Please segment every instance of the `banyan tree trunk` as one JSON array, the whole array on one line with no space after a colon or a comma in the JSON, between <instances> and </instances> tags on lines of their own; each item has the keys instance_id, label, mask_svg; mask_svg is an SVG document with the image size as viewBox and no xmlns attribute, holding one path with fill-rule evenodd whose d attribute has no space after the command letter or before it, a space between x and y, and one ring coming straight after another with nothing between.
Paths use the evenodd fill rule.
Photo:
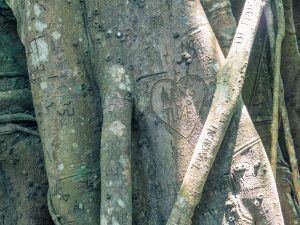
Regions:
<instances>
[{"instance_id":1,"label":"banyan tree trunk","mask_svg":"<svg viewBox=\"0 0 300 225\"><path fill-rule=\"evenodd\" d=\"M54 1L11 1L10 5L18 20L18 31L26 50L34 106L42 142L49 185L48 204L52 218L56 224L99 224L103 225L110 224L166 224L181 183L207 116L215 89L216 75L220 70L230 46L235 30L235 20L232 14L229 1L217 1L213 5L208 1L202 1L208 20L199 2L194 1L194 9L185 7L186 1L175 0L159 1L82 0ZM240 100L205 186L201 200L194 214L192 224L283 224L277 192L263 144L254 127L247 110ZM101 204L100 208L99 167L101 106L103 111L103 125L101 147ZM257 93L252 88L249 94L255 96L244 100L250 107ZM271 115L259 108L258 115L268 119ZM216 26L223 21L228 21L221 29ZM270 98L269 88L265 87L268 94L265 98ZM130 199L132 183L132 204ZM255 118L254 122L260 122L259 118ZM199 11L199 15L191 14Z\"/></svg>"},{"instance_id":2,"label":"banyan tree trunk","mask_svg":"<svg viewBox=\"0 0 300 225\"><path fill-rule=\"evenodd\" d=\"M100 175L99 168L100 126L99 100L95 95L95 86L92 80L92 69L88 55L89 49L85 28L85 23L82 8L82 1L49 1L8 1L17 19L19 36L25 47L27 62L35 112L44 153L46 170L49 184L48 197L48 207L55 224L98 224L100 195L99 186Z\"/></svg>"},{"instance_id":3,"label":"banyan tree trunk","mask_svg":"<svg viewBox=\"0 0 300 225\"><path fill-rule=\"evenodd\" d=\"M137 125L134 129L134 139L138 142L133 144L133 201L134 223L139 224L165 224L167 220L181 182L208 112L214 91L215 73L220 69L222 61L222 55L207 22L202 20L199 27L190 27L187 19L186 8L182 7L184 3L180 1L140 1L136 2L103 1L87 6L87 13L90 19L91 38L98 41L95 45L95 51L99 51L100 57L95 60L101 65L107 65L122 67L126 73L133 77L135 90L135 110L134 118ZM228 224L233 222L246 224L282 223L280 210L274 181L269 169L267 158L264 149L245 108L240 104L216 160L205 187L202 199L193 219L193 224ZM118 221L121 224L126 223L126 217L121 216ZM192 33L196 36L201 34L205 36L195 40ZM113 220L107 216L106 221ZM199 3L195 3L195 7L199 7ZM95 13L94 8L100 9Z\"/></svg>"},{"instance_id":4,"label":"banyan tree trunk","mask_svg":"<svg viewBox=\"0 0 300 225\"><path fill-rule=\"evenodd\" d=\"M43 154L35 120L26 65L26 60L23 47L18 37L16 30L16 22L12 13L2 0L0 3L0 224L5 225L22 225L26 224L35 225L49 225L53 224L50 218L47 207L47 193L48 185L45 171Z\"/></svg>"}]
</instances>

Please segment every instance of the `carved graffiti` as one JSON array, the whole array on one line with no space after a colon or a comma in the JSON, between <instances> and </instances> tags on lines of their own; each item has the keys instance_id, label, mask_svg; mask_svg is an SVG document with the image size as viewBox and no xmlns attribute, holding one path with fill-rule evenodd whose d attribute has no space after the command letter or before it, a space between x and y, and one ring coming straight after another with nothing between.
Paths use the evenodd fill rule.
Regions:
<instances>
[{"instance_id":1,"label":"carved graffiti","mask_svg":"<svg viewBox=\"0 0 300 225\"><path fill-rule=\"evenodd\" d=\"M165 123L182 135L187 138L191 134L195 127L196 123L199 119L199 113L203 105L206 91L206 86L203 80L196 76L185 76L180 79L178 83L172 80L168 79L163 79L159 81L153 86L152 91L152 95L151 99L152 103L152 108L156 115Z\"/></svg>"},{"instance_id":2,"label":"carved graffiti","mask_svg":"<svg viewBox=\"0 0 300 225\"><path fill-rule=\"evenodd\" d=\"M45 71L45 67L43 63L41 62L44 60L42 50L43 52L42 45L40 44L44 43L43 38L43 36L39 36L30 41L28 47L28 55L32 56L31 57L32 64L32 68L33 72L40 72Z\"/></svg>"},{"instance_id":3,"label":"carved graffiti","mask_svg":"<svg viewBox=\"0 0 300 225\"><path fill-rule=\"evenodd\" d=\"M240 23L242 26L243 27L248 27L250 24L253 17L255 17L255 9L254 4L256 4L252 2L248 2L245 7L245 11L244 15L241 19ZM241 31L237 31L237 32L235 40L236 40L235 43L239 44L243 43L245 36L244 38L245 32L244 34L243 29L238 29Z\"/></svg>"},{"instance_id":4,"label":"carved graffiti","mask_svg":"<svg viewBox=\"0 0 300 225\"><path fill-rule=\"evenodd\" d=\"M58 183L59 182L55 182L55 184L54 185L50 187L50 193L52 197L57 196L62 199L66 202L69 200L70 195L66 193L63 193L62 189Z\"/></svg>"},{"instance_id":5,"label":"carved graffiti","mask_svg":"<svg viewBox=\"0 0 300 225\"><path fill-rule=\"evenodd\" d=\"M120 181L119 179L120 173L121 175L124 170L124 166L123 168L121 161L120 163L120 156L124 154L120 153L120 146L119 141L115 141L117 142L114 144L112 144L112 148L109 153L108 160L109 158L107 165L106 163L105 170L106 176L108 176L111 178L115 177L115 179L116 177L119 183Z\"/></svg>"},{"instance_id":6,"label":"carved graffiti","mask_svg":"<svg viewBox=\"0 0 300 225\"><path fill-rule=\"evenodd\" d=\"M64 103L62 106L58 107L57 113L61 116L71 116L75 114L75 110L74 105L71 101Z\"/></svg>"}]
</instances>

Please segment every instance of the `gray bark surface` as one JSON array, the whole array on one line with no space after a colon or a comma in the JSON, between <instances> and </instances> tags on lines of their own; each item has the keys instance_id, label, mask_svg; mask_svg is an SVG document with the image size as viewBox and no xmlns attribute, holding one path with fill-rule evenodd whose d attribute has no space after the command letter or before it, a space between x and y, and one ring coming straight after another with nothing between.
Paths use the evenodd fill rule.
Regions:
<instances>
[{"instance_id":1,"label":"gray bark surface","mask_svg":"<svg viewBox=\"0 0 300 225\"><path fill-rule=\"evenodd\" d=\"M90 81L91 69L90 61L88 57L89 46L85 30L82 1L57 1L8 1L18 21L18 32L21 40L25 47L30 81L36 117L42 142L46 168L49 185L48 204L53 219L56 224L70 223L75 224L98 224L99 219L100 197L99 183L100 177L99 165L100 131L100 120L99 99L95 95L93 82Z\"/></svg>"},{"instance_id":2,"label":"gray bark surface","mask_svg":"<svg viewBox=\"0 0 300 225\"><path fill-rule=\"evenodd\" d=\"M176 4L155 2L121 3L116 0L99 5L99 19L102 23L96 37L103 40L99 42L100 47L105 43L103 48L107 51L105 47L109 41L109 47L108 60L116 64L120 63L125 68L132 72L136 82L136 106L135 117L138 125L140 153L139 161L143 163L143 171L138 173L134 170L134 175L142 174L150 179L135 177L133 179L146 182L133 187L134 197L133 207L138 206L144 210L137 212L143 215L134 215L136 224L148 223L153 224L164 224L167 219L180 183L184 174L192 152L206 117L213 91L214 78L207 68L201 68L197 62L197 53L191 41L184 35L188 30L184 22L177 22L183 17L177 16L182 14L175 12ZM226 165L224 163L215 163L217 171L208 179L215 179L219 181L212 192L210 185L205 194L215 196L208 198L213 200L204 203L196 213L197 217L193 223L220 224L225 213L226 186L231 183L230 170L227 174L224 168L216 165ZM201 60L215 60L210 54L198 54ZM125 40L118 39L117 32L123 33ZM185 114L189 109L190 118L180 117ZM105 19L107 14L112 15L111 21ZM197 100L197 106L189 103ZM262 155L263 163L268 159ZM189 95L188 90L192 90L193 96ZM130 9L130 14L125 13ZM201 97L205 92L205 98ZM208 199L205 195L202 199ZM141 190L141 186L146 188Z\"/></svg>"},{"instance_id":3,"label":"gray bark surface","mask_svg":"<svg viewBox=\"0 0 300 225\"><path fill-rule=\"evenodd\" d=\"M0 2L0 87L0 186L0 224L5 225L22 225L26 224L35 225L51 225L52 223L48 212L46 196L48 187L47 179L44 164L44 160L40 138L35 135L38 134L34 114L31 93L28 78L24 49L18 37L16 30L16 22L12 13L2 0Z\"/></svg>"},{"instance_id":4,"label":"gray bark surface","mask_svg":"<svg viewBox=\"0 0 300 225\"><path fill-rule=\"evenodd\" d=\"M210 22L201 20L202 33L207 39L207 45L201 45L187 34L197 30L187 26L188 19L180 1L139 0L83 1L10 1L10 4L18 20L19 34L26 50L35 111L44 152L49 183L48 206L55 224L100 224L137 224L162 225L166 223L208 113L215 88L216 74L220 69L224 59L212 30L216 35L225 56L228 52L235 29L235 20L231 12L229 1L218 1L212 6L209 1L202 1ZM282 224L276 190L262 142L268 143L267 125L272 118L270 112L262 107L260 95L271 100L267 68L263 62L263 76L248 79L244 99L259 132L264 136L260 140L246 109L240 101L205 185L202 199L195 212L192 224ZM26 97L20 100L18 92L11 92L8 100L0 95L0 100L18 113L31 106L30 91L25 89ZM100 191L99 153L101 153L101 198ZM291 196L290 186L286 185L282 189ZM253 55L253 69L260 67ZM227 23L220 29L216 26L226 19ZM10 106L10 101L15 97L17 104ZM255 41L260 44L265 41L264 37ZM220 13L221 17L215 17L214 9ZM290 215L296 221L295 209ZM12 212L11 221L17 220ZM282 171L286 177L286 165ZM133 122L131 123L133 101ZM101 218L99 213L101 199ZM15 175L10 170L7 174ZM254 51L265 51L258 48ZM39 138L33 138L37 143ZM10 198L4 200L9 203Z\"/></svg>"}]
</instances>

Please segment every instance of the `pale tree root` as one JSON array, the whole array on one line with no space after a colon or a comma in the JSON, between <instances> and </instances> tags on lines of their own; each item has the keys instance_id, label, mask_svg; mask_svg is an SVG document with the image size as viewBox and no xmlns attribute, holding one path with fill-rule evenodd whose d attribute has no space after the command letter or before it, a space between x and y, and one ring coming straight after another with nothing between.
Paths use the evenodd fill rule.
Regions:
<instances>
[{"instance_id":1,"label":"pale tree root","mask_svg":"<svg viewBox=\"0 0 300 225\"><path fill-rule=\"evenodd\" d=\"M37 118L42 139L50 188L48 198L48 202L53 220L57 225L71 222L75 224L99 224L99 198L96 184L98 179L97 170L99 166L98 158L95 152L98 146L99 135L95 132L100 116L96 120L97 111L88 87L92 85L86 80L90 71L84 70L91 65L86 65L84 52L88 52L84 48L89 45L88 35L81 37L86 31L82 24L73 29L76 34L70 34L66 27L74 22L72 16L81 10L84 16L85 5L81 2L77 4L43 3L42 6L34 4L17 3L12 1L11 5L19 22L19 32L22 40L29 53L28 63L31 76L33 97L35 104L35 108L38 113ZM130 144L131 134L132 94L131 79L121 66L115 66L106 70L101 68L100 80L103 115L103 123L101 139L101 177L103 185L101 189L101 224L111 223L116 224L132 224ZM25 12L32 12L37 14L35 19L47 24L47 34L38 29L34 32L24 32L25 28L30 25ZM34 59L39 56L34 55L41 47L41 43L45 46L54 43L55 52L49 52L49 58L47 64L43 64L42 59L38 58L39 65L35 65ZM49 27L60 17L64 25L59 24L60 29L56 30L57 26ZM60 50L61 45L68 49L69 55L64 55ZM82 44L73 40L77 35ZM57 40L53 42L53 33L57 34ZM60 36L64 36L64 43L59 42ZM61 76L50 75L54 71ZM68 16L63 12L69 11ZM50 9L45 13L43 9ZM40 37L35 37L38 32ZM67 74L70 69L72 74ZM57 120L57 114L61 117Z\"/></svg>"},{"instance_id":2,"label":"pale tree root","mask_svg":"<svg viewBox=\"0 0 300 225\"><path fill-rule=\"evenodd\" d=\"M222 140L225 131L229 123L226 119L230 119L235 108L236 102L240 93L240 88L233 88L234 95L227 96L231 99L227 99L225 93L229 91L228 87L230 80L226 80L229 83L223 84L223 90L219 90L222 85L221 81L225 81L227 77L220 76L217 85L217 90L212 105L211 112L208 117L202 132L198 143L185 177L167 224L188 224L190 223L193 212L201 197L202 189L213 161L217 152L213 149L218 149ZM238 29L233 46L227 59L227 63L219 74L223 75L229 67L230 58L232 61L232 54L238 52L236 48L240 44L240 40L244 37L240 30L243 26L248 13L247 10L257 7L253 17L258 19L252 23L253 30L256 30L263 7L263 3L259 1L254 6L247 2L245 8L244 15L241 20L242 25ZM201 13L201 5L197 3L185 2L184 11L191 10L185 13L191 18L196 15L198 20ZM283 223L279 204L276 194L273 198L266 200L266 202L273 201L276 206L273 210L277 211L276 215L279 215L273 220ZM240 59L233 67L237 74L229 73L238 76L245 71L241 70L238 66L242 67L245 62L247 63L249 55L246 54L245 58ZM239 53L244 47L249 53L249 48L251 49L255 33L249 37L250 41L245 45L239 48ZM229 114L221 114L225 112L219 109L221 108L216 107L216 99L220 100L223 105L220 107L224 110L224 104L228 107ZM267 184L271 189L276 190L274 182L269 178L270 183ZM201 41L202 35L196 39L197 41L196 45L197 47L201 46ZM189 19L193 22L192 25L193 29L197 29L197 21L193 18L195 20ZM235 77L235 79L241 82L238 86L243 84L243 79ZM232 109L227 106L231 104ZM224 96L219 96L221 92ZM262 144L259 148L263 148ZM250 122L251 125L251 121L248 115ZM267 166L268 162L264 165ZM201 153L201 147L203 148ZM205 157L205 160L201 158ZM198 29L201 30L200 26ZM226 105L229 101L230 103ZM264 219L259 220L263 221Z\"/></svg>"},{"instance_id":3,"label":"pale tree root","mask_svg":"<svg viewBox=\"0 0 300 225\"><path fill-rule=\"evenodd\" d=\"M225 57L227 56L231 46L235 32L235 26L231 25L236 23L235 19L232 14L231 5L230 1L224 0L213 0L215 1L207 0L201 0L201 4L206 14L209 19L210 24L213 30L218 41L222 51Z\"/></svg>"},{"instance_id":4,"label":"pale tree root","mask_svg":"<svg viewBox=\"0 0 300 225\"><path fill-rule=\"evenodd\" d=\"M292 192L295 193L295 189L291 181L292 176L288 164L284 162L280 154L281 150L278 148L279 159L277 169L278 176L277 181L277 186L281 203L282 210L284 217L285 223L291 225L297 223L295 222L300 220L297 211L296 202L293 198ZM263 66L261 60L263 60L262 56L260 56L260 61L255 64L251 63L248 67L246 80L248 78L247 87L244 87L247 95L245 97L248 95L252 96L251 103L249 100L247 105L251 107L253 101L253 97L257 88L257 82L262 82L258 77L265 70L257 69L257 64L259 67ZM274 51L275 39L273 25L273 16L270 5L269 0L267 5L264 11L266 19L267 27L268 34L265 39L269 36L269 41L271 49L271 53L275 52ZM268 153L270 149L271 137L269 134L271 130L269 124L264 122L257 126L258 131L263 138L263 143ZM269 116L268 110L259 110L260 117L264 118L268 118ZM214 16L210 17L208 13L208 18L212 27L215 24L210 22L219 15L216 13ZM223 27L223 23L219 24L213 29L217 31L219 27ZM254 88L249 87L249 81L255 83ZM255 77L251 78L254 75L252 71L258 71L258 73ZM265 84L265 87L259 87L259 89L264 88L269 88L269 84ZM273 62L274 54L271 54L271 62ZM252 55L252 59L255 63L254 57L257 57L257 55ZM232 120L234 121L236 118L235 114ZM265 47L262 47L262 51L264 51ZM232 27L235 27L235 24L232 24ZM265 46L266 42L265 40L263 46ZM257 41L261 39L257 39ZM253 52L252 54L257 52ZM264 114L263 116L262 111Z\"/></svg>"},{"instance_id":5,"label":"pale tree root","mask_svg":"<svg viewBox=\"0 0 300 225\"><path fill-rule=\"evenodd\" d=\"M48 189L47 196L47 203L49 212L51 216L52 220L53 221L55 225L62 225L59 220L60 216L59 214L58 216L55 212L55 210L52 204L51 198L51 194L49 190Z\"/></svg>"},{"instance_id":6,"label":"pale tree root","mask_svg":"<svg viewBox=\"0 0 300 225\"><path fill-rule=\"evenodd\" d=\"M297 210L295 207L297 204L293 199L291 195L293 189L294 193L294 189L291 182L289 168L288 170L288 165L284 164L278 162L279 167L276 169L279 173L277 183L282 206L283 213L285 217L284 217L286 224L293 224L297 221L299 221ZM270 42L271 52L274 52L275 39L273 25L273 15L271 9L270 1L268 1L264 11L266 19L268 34L266 37L270 36L269 44ZM271 137L267 134L270 133L270 126L264 123L259 126L258 131L266 137L263 142L269 153ZM259 74L263 70L255 68L249 68L247 72L248 75L248 79L254 79L249 77L253 75L251 71L258 71ZM255 88L253 92L253 96L257 86L257 82L260 82L257 77L254 82L256 83ZM224 25L219 23L215 28L216 30ZM208 16L209 22L213 21L213 18ZM274 54L271 54L271 62L273 62ZM251 104L249 101L250 108L252 104L253 98L252 96ZM258 66L261 67L261 60ZM267 111L265 116L269 115ZM261 112L258 114L263 117L265 117L261 115ZM231 26L235 27L235 23ZM264 51L264 47L262 47L262 51ZM268 84L265 88L269 88ZM263 129L259 128L263 125ZM211 23L212 27L215 24ZM232 120L235 120L235 115ZM264 45L267 43L264 41ZM280 148L278 152L281 152ZM249 66L253 64L252 62ZM262 57L259 58L262 60ZM249 90L249 87L246 88ZM282 159L282 156L279 158ZM251 158L251 156L248 157Z\"/></svg>"},{"instance_id":7,"label":"pale tree root","mask_svg":"<svg viewBox=\"0 0 300 225\"><path fill-rule=\"evenodd\" d=\"M8 114L0 115L0 123L6 123L10 122L8 123L17 122L27 122L25 121L35 122L36 120L34 116L29 114L23 113L15 113L13 114Z\"/></svg>"},{"instance_id":8,"label":"pale tree root","mask_svg":"<svg viewBox=\"0 0 300 225\"><path fill-rule=\"evenodd\" d=\"M293 21L288 21L286 28L285 23L285 15L282 1L276 1L278 26L278 33L276 43L275 42L273 16L272 12L269 12L266 16L267 26L271 52L271 58L274 59L274 85L279 85L280 93L274 93L273 96L279 95L279 111L281 116L286 146L288 152L292 175L293 186L298 204L299 206L300 200L299 173L298 163L297 160L293 138L291 132L289 119L285 101L283 82L281 76L280 68L281 60L281 47L283 39L287 30L294 30L292 25ZM275 132L274 127L272 125L272 133L274 136ZM279 79L279 84L275 81L275 77ZM274 155L276 152L276 150L272 149ZM281 46L276 48L275 44ZM272 124L276 123L273 119ZM275 90L274 86L273 88L274 92ZM278 120L278 114L277 116L277 122ZM272 145L274 144L272 139ZM289 34L289 32L286 33Z\"/></svg>"},{"instance_id":9,"label":"pale tree root","mask_svg":"<svg viewBox=\"0 0 300 225\"><path fill-rule=\"evenodd\" d=\"M11 11L3 0L0 0L0 25L1 29L0 40L0 53L1 57L0 74L0 150L0 209L1 225L21 225L25 224L38 225L42 224L47 225L53 224L48 212L46 195L48 187L47 178L44 165L43 154L40 140L35 121L31 93L29 88L28 77L25 66L25 52L16 32L16 21Z\"/></svg>"},{"instance_id":10,"label":"pale tree root","mask_svg":"<svg viewBox=\"0 0 300 225\"><path fill-rule=\"evenodd\" d=\"M99 160L100 136L100 119L99 100L95 95L95 91L88 75L92 73L86 54L88 45L85 30L84 23L74 22L74 14L76 19L82 21L81 6L81 1L74 1L70 4L60 1L8 1L18 21L18 33L27 53L27 63L35 112L42 143L49 186L49 200L53 209L52 216L54 221L58 220L60 224L89 225L99 224L100 192L99 188L100 172ZM28 27L33 28L28 31Z\"/></svg>"},{"instance_id":11,"label":"pale tree root","mask_svg":"<svg viewBox=\"0 0 300 225\"><path fill-rule=\"evenodd\" d=\"M101 21L99 17L103 16L107 27L121 26L117 18L107 18L107 13L98 9L99 5L106 5L100 1L86 1L82 6L86 20L86 24L89 41L89 47L94 54L90 55L93 67L95 79L98 85L100 94L103 117L100 154L101 188L100 221L101 225L111 224L132 225L133 221L132 214L132 183L131 152L132 125L131 125L133 109L133 84L131 76L131 71L120 61L114 62L113 57L121 48L119 44L123 34L119 33L119 37L117 43L113 42L113 38L99 38L99 27L94 25ZM94 12L94 20L88 20L90 12ZM101 41L98 40L94 38L98 37ZM112 34L107 33L107 37ZM111 21L113 24L109 25Z\"/></svg>"},{"instance_id":12,"label":"pale tree root","mask_svg":"<svg viewBox=\"0 0 300 225\"><path fill-rule=\"evenodd\" d=\"M299 48L297 40L294 17L293 12L293 4L292 0L283 0L284 7L285 21L286 28L282 46L282 61L281 70L282 78L285 89L285 95L286 105L290 123L291 133L293 137L294 145L296 150L296 155L298 159L298 167L300 167L300 151L298 150L300 146L300 139L298 134L300 133L300 118L299 113L300 101L300 89L298 88L300 84L299 73L300 75L300 57Z\"/></svg>"},{"instance_id":13,"label":"pale tree root","mask_svg":"<svg viewBox=\"0 0 300 225\"><path fill-rule=\"evenodd\" d=\"M0 128L0 133L1 135L6 134L11 134L15 132L20 132L32 135L39 137L39 132L36 131L22 126L16 124L8 123L9 124L1 125Z\"/></svg>"},{"instance_id":14,"label":"pale tree root","mask_svg":"<svg viewBox=\"0 0 300 225\"><path fill-rule=\"evenodd\" d=\"M132 87L131 80L129 76L121 65L113 65L102 73L99 79L101 83L100 90L102 100L103 120L101 140L101 163L101 198L100 221L100 225L111 224L115 224L132 225L132 192L131 169L131 123L133 102L132 95Z\"/></svg>"},{"instance_id":15,"label":"pale tree root","mask_svg":"<svg viewBox=\"0 0 300 225\"><path fill-rule=\"evenodd\" d=\"M271 131L272 115L270 112L270 108L272 111L272 98L271 87L269 77L273 70L272 69L268 70L266 65L271 61L271 65L273 65L275 37L273 26L273 14L271 11L267 14L267 6L265 9L265 15L266 21L262 21L260 29L250 58L243 93L243 98L246 103L248 96L252 96L250 101L248 100L246 104L255 125L257 131L261 138L268 155L270 154L271 138ZM299 216L296 209L297 207L296 199L294 198L295 194L292 182L292 178L289 164L285 162L281 153L282 151L278 146L277 175L278 173L276 181L283 217L286 225L294 225L297 220L300 224ZM269 43L271 51L270 57L266 58L267 52L266 43ZM267 25L267 36L265 28ZM270 41L266 42L269 37ZM261 48L260 52L256 51Z\"/></svg>"},{"instance_id":16,"label":"pale tree root","mask_svg":"<svg viewBox=\"0 0 300 225\"><path fill-rule=\"evenodd\" d=\"M285 33L285 25L284 12L283 7L282 0L276 0L275 2L277 15L277 19L278 29L276 37L275 48L273 75L273 105L272 122L271 133L272 137L271 150L271 165L274 176L276 179L277 152L278 138L278 124L279 118L278 114L279 110L280 94L280 81L281 49L282 43Z\"/></svg>"},{"instance_id":17,"label":"pale tree root","mask_svg":"<svg viewBox=\"0 0 300 225\"><path fill-rule=\"evenodd\" d=\"M289 164L283 160L280 160L278 157L277 172L278 176L276 181L278 190L279 190L279 194L280 202L284 218L284 221L286 225L292 225L299 224L300 218L300 208L299 208L295 194L295 189L292 180L292 175ZM280 149L277 150L280 151Z\"/></svg>"},{"instance_id":18,"label":"pale tree root","mask_svg":"<svg viewBox=\"0 0 300 225\"><path fill-rule=\"evenodd\" d=\"M275 51L275 39L274 24L272 8L272 0L267 0L265 7L264 14L266 20L267 32L268 33L270 49L271 53L274 53ZM273 68L274 62L274 54L271 54L271 64Z\"/></svg>"}]
</instances>

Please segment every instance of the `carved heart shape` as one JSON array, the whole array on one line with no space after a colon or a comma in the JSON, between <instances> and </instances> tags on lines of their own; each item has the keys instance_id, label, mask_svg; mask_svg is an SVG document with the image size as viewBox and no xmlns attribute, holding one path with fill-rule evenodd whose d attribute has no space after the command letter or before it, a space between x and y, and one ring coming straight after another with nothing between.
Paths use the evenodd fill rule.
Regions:
<instances>
[{"instance_id":1,"label":"carved heart shape","mask_svg":"<svg viewBox=\"0 0 300 225\"><path fill-rule=\"evenodd\" d=\"M160 119L180 134L186 138L192 133L199 118L199 113L202 107L204 100L206 90L206 86L203 80L197 76L184 76L177 83L170 79L162 79L155 83L152 89L151 101L153 110Z\"/></svg>"}]
</instances>

